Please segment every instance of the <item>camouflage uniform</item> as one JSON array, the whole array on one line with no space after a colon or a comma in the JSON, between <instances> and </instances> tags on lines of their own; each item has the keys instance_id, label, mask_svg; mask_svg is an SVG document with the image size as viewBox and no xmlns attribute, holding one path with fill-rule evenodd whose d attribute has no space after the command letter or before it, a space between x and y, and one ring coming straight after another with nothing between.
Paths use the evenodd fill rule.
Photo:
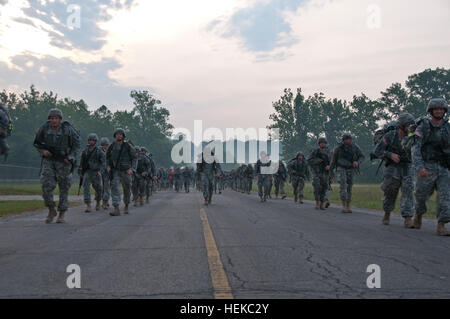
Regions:
<instances>
[{"instance_id":1,"label":"camouflage uniform","mask_svg":"<svg viewBox=\"0 0 450 319\"><path fill-rule=\"evenodd\" d=\"M43 197L45 204L49 209L49 215L46 222L50 223L56 215L55 204L53 197L53 192L58 183L60 193L59 198L58 210L60 214L57 222L64 222L64 213L69 209L68 194L72 181L72 175L80 147L80 140L79 133L67 122L62 122L60 126L57 130L53 130L49 122L48 122L38 129L35 138L34 145L38 150L42 157L42 162L40 180L42 187ZM49 113L49 118L56 115L62 119L62 111L53 108ZM52 153L52 157L43 157L43 152L46 150ZM69 164L65 163L64 159L69 160Z\"/></svg>"},{"instance_id":2,"label":"camouflage uniform","mask_svg":"<svg viewBox=\"0 0 450 319\"><path fill-rule=\"evenodd\" d=\"M276 174L274 174L274 175L275 194L277 198L280 193L284 199L286 196L285 187L285 183L287 179L287 171L285 166L283 162L281 160L279 165L280 165Z\"/></svg>"},{"instance_id":3,"label":"camouflage uniform","mask_svg":"<svg viewBox=\"0 0 450 319\"><path fill-rule=\"evenodd\" d=\"M92 185L95 191L95 200L97 203L97 210L100 209L100 203L102 195L102 191L103 187L102 182L102 178L99 174L104 167L106 162L105 158L105 154L103 150L99 147L95 145L92 150L88 147L82 152L80 165L81 169L81 174L83 177L84 201L87 205L91 203L90 185Z\"/></svg>"},{"instance_id":4,"label":"camouflage uniform","mask_svg":"<svg viewBox=\"0 0 450 319\"><path fill-rule=\"evenodd\" d=\"M256 164L255 171L257 175L258 190L258 194L261 199L261 201L266 201L269 195L269 191L272 178L272 174L265 173L262 168L269 167L271 166L271 161L264 163L260 160L258 160Z\"/></svg>"},{"instance_id":5,"label":"camouflage uniform","mask_svg":"<svg viewBox=\"0 0 450 319\"><path fill-rule=\"evenodd\" d=\"M300 203L303 203L304 193L303 189L304 189L306 179L310 180L310 173L305 159L303 153L299 152L294 159L290 160L288 164L288 171L290 176L294 195L294 199L297 203L298 199ZM303 156L302 161L298 161L299 154Z\"/></svg>"},{"instance_id":6,"label":"camouflage uniform","mask_svg":"<svg viewBox=\"0 0 450 319\"><path fill-rule=\"evenodd\" d=\"M211 157L207 157L208 161L205 158L204 153L201 154L202 158L201 163L197 163L197 170L200 174L202 190L206 205L211 204L213 189L214 182L214 178L216 174L222 174L221 166L215 159L213 154L211 152Z\"/></svg>"},{"instance_id":7,"label":"camouflage uniform","mask_svg":"<svg viewBox=\"0 0 450 319\"><path fill-rule=\"evenodd\" d=\"M193 174L192 170L188 167L185 167L182 173L183 177L185 191L187 194L190 190L190 187L191 181L193 178Z\"/></svg>"},{"instance_id":8,"label":"camouflage uniform","mask_svg":"<svg viewBox=\"0 0 450 319\"><path fill-rule=\"evenodd\" d=\"M120 186L122 183L123 191L123 200L126 207L129 205L131 198L131 191L132 177L126 172L130 169L135 172L137 168L137 158L135 149L129 145L126 141L123 141L121 145L119 145L115 142L109 146L106 157L108 166L112 175L112 202L114 207L119 207L120 201L121 201Z\"/></svg>"},{"instance_id":9,"label":"camouflage uniform","mask_svg":"<svg viewBox=\"0 0 450 319\"><path fill-rule=\"evenodd\" d=\"M382 222L389 225L389 214L394 210L397 197L401 188L401 199L400 204L402 217L410 219L413 215L414 207L413 191L414 187L413 178L413 168L411 163L410 156L404 149L401 144L402 138L397 129L387 132L375 148L374 153L376 157L385 161L385 167L383 175L383 182L381 188L384 192L383 209L386 215ZM400 163L395 163L391 158L392 153L400 156ZM405 126L408 126L414 123L414 119L411 114L412 123L406 123Z\"/></svg>"},{"instance_id":10,"label":"camouflage uniform","mask_svg":"<svg viewBox=\"0 0 450 319\"><path fill-rule=\"evenodd\" d=\"M330 155L327 147L323 152L320 148L316 148L318 149L313 150L309 156L307 162L311 170L313 180L312 184L314 189L314 195L316 203L316 208L319 209L318 204L320 203L322 209L324 209L325 197L329 186L330 178L329 170L325 170L325 167L330 165ZM318 141L321 142L321 140Z\"/></svg>"},{"instance_id":11,"label":"camouflage uniform","mask_svg":"<svg viewBox=\"0 0 450 319\"><path fill-rule=\"evenodd\" d=\"M182 186L182 173L180 168L176 168L175 170L174 177L174 181L175 189L177 192L181 190Z\"/></svg>"},{"instance_id":12,"label":"camouflage uniform","mask_svg":"<svg viewBox=\"0 0 450 319\"><path fill-rule=\"evenodd\" d=\"M332 158L330 171L333 172L337 168L339 176L340 190L340 197L342 202L345 203L345 212L351 212L350 208L350 204L352 199L353 178L355 170L359 171L359 165L357 169L353 168L353 162L358 162L360 165L365 158L360 149L356 144L352 143L347 146L342 142L334 149ZM342 140L351 138L351 136L349 135L344 135Z\"/></svg>"},{"instance_id":13,"label":"camouflage uniform","mask_svg":"<svg viewBox=\"0 0 450 319\"><path fill-rule=\"evenodd\" d=\"M143 204L144 196L146 196L147 176L142 176L142 174L149 174L150 164L149 158L144 155L137 147L135 149L138 155L136 171L135 172L132 186L133 198L135 202L135 206L137 206L139 199L142 206Z\"/></svg>"},{"instance_id":14,"label":"camouflage uniform","mask_svg":"<svg viewBox=\"0 0 450 319\"><path fill-rule=\"evenodd\" d=\"M101 169L102 178L103 192L102 198L103 202L103 208L107 209L109 205L109 200L111 196L110 187L111 189L110 183L110 179L109 174L107 170L106 155L106 151L104 150L105 157L105 161L103 166ZM104 138L101 139L101 145L104 146L108 146L108 148L110 144L109 139L108 139L104 137Z\"/></svg>"},{"instance_id":15,"label":"camouflage uniform","mask_svg":"<svg viewBox=\"0 0 450 319\"><path fill-rule=\"evenodd\" d=\"M254 174L254 170L251 164L248 164L246 170L246 175L245 173L246 181L246 190L249 195L252 190Z\"/></svg>"},{"instance_id":16,"label":"camouflage uniform","mask_svg":"<svg viewBox=\"0 0 450 319\"><path fill-rule=\"evenodd\" d=\"M450 222L450 178L449 174L450 164L450 124L446 118L441 126L436 126L429 118L425 118L418 124L414 134L415 141L411 149L414 168L416 172L415 181L415 197L416 201L415 205L416 214L414 224L415 228L420 228L422 215L426 213L428 199L437 190L437 206L438 234L440 234L440 227L442 227L441 232L447 234L443 224ZM429 104L428 111L431 111L437 106L448 111L448 106L444 99L434 99ZM421 169L425 169L429 172L427 178L422 177L418 174Z\"/></svg>"}]
</instances>

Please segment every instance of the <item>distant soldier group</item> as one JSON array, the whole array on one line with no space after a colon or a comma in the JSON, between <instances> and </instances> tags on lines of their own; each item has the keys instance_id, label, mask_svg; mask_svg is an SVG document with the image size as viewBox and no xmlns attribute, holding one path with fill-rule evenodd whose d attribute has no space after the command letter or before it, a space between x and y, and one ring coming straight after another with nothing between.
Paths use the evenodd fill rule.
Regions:
<instances>
[{"instance_id":1,"label":"distant soldier group","mask_svg":"<svg viewBox=\"0 0 450 319\"><path fill-rule=\"evenodd\" d=\"M341 142L330 153L327 140L322 137L318 139L317 146L305 160L304 152L299 152L285 165L281 160L273 167L272 162L266 152L262 151L256 165L244 164L230 172L224 172L211 149L207 146L200 155L195 172L192 168L156 168L151 156L145 147L134 147L126 138L125 130L119 128L113 134L114 140L112 144L104 136L97 147L98 137L95 133L88 136L88 144L81 154L79 173L84 189L84 199L87 213L92 211L90 190L91 184L95 192L95 210L108 209L111 196L113 209L110 215L120 216L121 186L123 190L124 213L128 214L132 194L135 206L144 205L144 201L148 202L152 193L161 190L174 189L178 192L184 189L187 194L192 186L202 191L205 205L211 204L213 194L229 188L239 192L250 194L256 176L258 193L261 202L267 202L275 185L275 197L286 198L285 185L288 180L292 185L295 202L304 203L304 188L307 181L312 180L316 210L325 210L330 206L329 196L332 181L337 173L343 213L351 213L352 191L355 175L360 174L360 166L365 158L360 148L353 141L352 134L344 133ZM398 195L401 190L400 206L405 228L421 228L422 217L427 211L427 202L436 189L437 195L437 235L450 236L444 225L450 221L450 191L449 180L450 158L450 125L445 116L448 111L448 103L440 98L431 100L427 108L429 115L416 119L409 113L401 114L395 122L389 123L375 134L375 148L370 157L381 159L385 164L382 187L384 194L383 205L384 215L381 223L388 225ZM68 208L68 194L71 184L73 170L76 166L80 148L80 133L69 123L63 120L62 111L53 108L48 115L48 121L37 131L34 144L42 157L41 183L44 201L49 210L46 222L51 223L59 211L58 223L64 222L64 215ZM7 154L8 148L4 141L12 129L10 120L5 108L0 105L0 153ZM52 195L57 183L60 190L60 200L57 208Z\"/></svg>"}]
</instances>

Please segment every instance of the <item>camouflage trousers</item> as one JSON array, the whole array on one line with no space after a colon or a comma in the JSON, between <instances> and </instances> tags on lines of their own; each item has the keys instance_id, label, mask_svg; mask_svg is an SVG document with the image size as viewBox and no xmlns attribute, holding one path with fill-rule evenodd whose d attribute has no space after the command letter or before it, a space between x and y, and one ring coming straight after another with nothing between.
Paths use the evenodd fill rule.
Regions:
<instances>
[{"instance_id":1,"label":"camouflage trousers","mask_svg":"<svg viewBox=\"0 0 450 319\"><path fill-rule=\"evenodd\" d=\"M145 187L144 185L145 190L145 194L146 198L150 198L148 197L152 196L153 192L154 183L152 179L150 178L146 178L145 181Z\"/></svg>"},{"instance_id":2,"label":"camouflage trousers","mask_svg":"<svg viewBox=\"0 0 450 319\"><path fill-rule=\"evenodd\" d=\"M323 172L325 173L314 173L313 175L313 179L312 183L314 190L314 196L316 201L323 201L327 200L326 195L328 191L329 183L329 176L328 172Z\"/></svg>"},{"instance_id":3,"label":"camouflage trousers","mask_svg":"<svg viewBox=\"0 0 450 319\"><path fill-rule=\"evenodd\" d=\"M137 200L138 198L142 196L143 198L146 194L146 192L147 180L141 176L138 177L134 176L132 184L132 188L133 200Z\"/></svg>"},{"instance_id":4,"label":"camouflage trousers","mask_svg":"<svg viewBox=\"0 0 450 319\"><path fill-rule=\"evenodd\" d=\"M247 185L247 192L251 192L252 191L253 183L253 178L247 178L246 187Z\"/></svg>"},{"instance_id":5,"label":"camouflage trousers","mask_svg":"<svg viewBox=\"0 0 450 319\"><path fill-rule=\"evenodd\" d=\"M112 183L112 189L111 193L113 206L119 206L121 200L120 187L122 184L123 190L123 200L126 206L130 204L131 195L132 177L126 173L128 172L126 171L112 170L111 173L113 174Z\"/></svg>"},{"instance_id":6,"label":"camouflage trousers","mask_svg":"<svg viewBox=\"0 0 450 319\"><path fill-rule=\"evenodd\" d=\"M276 177L275 175L274 182L275 190L275 194L277 197L279 193L282 195L286 195L285 188L285 180L284 180L280 177Z\"/></svg>"},{"instance_id":7,"label":"camouflage trousers","mask_svg":"<svg viewBox=\"0 0 450 319\"><path fill-rule=\"evenodd\" d=\"M72 178L71 170L73 165L62 162L45 158L43 158L42 165L42 171L40 177L40 181L42 185L42 195L44 200L45 206L49 207L56 207L53 196L53 192L58 184L59 190L59 200L58 211L63 212L67 211L69 206L68 199L68 193L71 186Z\"/></svg>"},{"instance_id":8,"label":"camouflage trousers","mask_svg":"<svg viewBox=\"0 0 450 319\"><path fill-rule=\"evenodd\" d=\"M261 198L262 197L265 195L269 195L272 177L271 175L267 174L259 174L258 177L258 194Z\"/></svg>"},{"instance_id":9,"label":"camouflage trousers","mask_svg":"<svg viewBox=\"0 0 450 319\"><path fill-rule=\"evenodd\" d=\"M102 198L102 192L103 186L102 181L102 177L98 175L98 171L95 171L89 170L84 173L83 178L84 201L84 203L91 203L91 197L90 188L91 184L94 189L95 193L95 201L100 201Z\"/></svg>"},{"instance_id":10,"label":"camouflage trousers","mask_svg":"<svg viewBox=\"0 0 450 319\"><path fill-rule=\"evenodd\" d=\"M383 207L384 212L390 213L394 210L399 191L401 188L401 197L400 204L402 217L412 217L414 212L414 204L413 191L414 187L413 180L413 170L412 165L402 166L391 165L384 168L383 181L381 188L384 192Z\"/></svg>"},{"instance_id":11,"label":"camouflage trousers","mask_svg":"<svg viewBox=\"0 0 450 319\"><path fill-rule=\"evenodd\" d=\"M8 154L9 150L9 145L8 147L7 139L2 137L0 137L0 155L4 155Z\"/></svg>"},{"instance_id":12,"label":"camouflage trousers","mask_svg":"<svg viewBox=\"0 0 450 319\"><path fill-rule=\"evenodd\" d=\"M341 201L344 201L351 202L352 198L353 177L354 173L354 169L350 168L350 169L339 167L338 168L339 179L340 189L340 197Z\"/></svg>"},{"instance_id":13,"label":"camouflage trousers","mask_svg":"<svg viewBox=\"0 0 450 319\"><path fill-rule=\"evenodd\" d=\"M102 175L103 193L102 200L108 202L111 196L110 187L110 180L109 175L106 170L104 171L102 171Z\"/></svg>"},{"instance_id":14,"label":"camouflage trousers","mask_svg":"<svg viewBox=\"0 0 450 319\"><path fill-rule=\"evenodd\" d=\"M297 176L292 176L291 181L293 189L293 192L294 196L296 195L301 198L305 197L304 196L304 192L305 180L303 177Z\"/></svg>"},{"instance_id":15,"label":"camouflage trousers","mask_svg":"<svg viewBox=\"0 0 450 319\"><path fill-rule=\"evenodd\" d=\"M415 175L415 202L416 212L419 216L425 214L427 210L427 204L430 197L436 189L437 195L437 217L439 222L450 222L450 177L449 170L437 163L429 163L425 162L425 167L428 171L428 177L426 178L420 177L417 171Z\"/></svg>"},{"instance_id":16,"label":"camouflage trousers","mask_svg":"<svg viewBox=\"0 0 450 319\"><path fill-rule=\"evenodd\" d=\"M184 184L185 192L189 192L190 188L190 181L191 180L187 179L184 181Z\"/></svg>"},{"instance_id":17,"label":"camouflage trousers","mask_svg":"<svg viewBox=\"0 0 450 319\"><path fill-rule=\"evenodd\" d=\"M215 179L214 188L217 193L217 191L221 192L223 188L223 183L221 178L219 179ZM245 185L245 183L242 184Z\"/></svg>"},{"instance_id":18,"label":"camouflage trousers","mask_svg":"<svg viewBox=\"0 0 450 319\"><path fill-rule=\"evenodd\" d=\"M182 183L181 179L175 179L175 190L179 191L179 189L180 191L182 187Z\"/></svg>"},{"instance_id":19,"label":"camouflage trousers","mask_svg":"<svg viewBox=\"0 0 450 319\"><path fill-rule=\"evenodd\" d=\"M206 173L201 173L201 186L203 194L203 197L206 199L212 198L213 189L214 185L214 175Z\"/></svg>"}]
</instances>

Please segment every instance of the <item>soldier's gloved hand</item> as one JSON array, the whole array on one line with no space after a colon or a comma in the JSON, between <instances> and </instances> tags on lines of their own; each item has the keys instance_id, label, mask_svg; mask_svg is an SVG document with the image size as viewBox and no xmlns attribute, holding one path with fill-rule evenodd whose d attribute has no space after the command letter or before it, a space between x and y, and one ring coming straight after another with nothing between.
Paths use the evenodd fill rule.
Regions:
<instances>
[{"instance_id":1,"label":"soldier's gloved hand","mask_svg":"<svg viewBox=\"0 0 450 319\"><path fill-rule=\"evenodd\" d=\"M424 168L425 169L421 169L419 172L419 176L423 178L427 178L428 176L428 170Z\"/></svg>"},{"instance_id":2,"label":"soldier's gloved hand","mask_svg":"<svg viewBox=\"0 0 450 319\"><path fill-rule=\"evenodd\" d=\"M392 153L390 157L391 157L391 158L395 163L399 163L400 161L400 156L398 154Z\"/></svg>"},{"instance_id":3,"label":"soldier's gloved hand","mask_svg":"<svg viewBox=\"0 0 450 319\"><path fill-rule=\"evenodd\" d=\"M52 156L52 152L51 154L48 150L43 150L42 153L43 156L46 157L51 157Z\"/></svg>"}]
</instances>

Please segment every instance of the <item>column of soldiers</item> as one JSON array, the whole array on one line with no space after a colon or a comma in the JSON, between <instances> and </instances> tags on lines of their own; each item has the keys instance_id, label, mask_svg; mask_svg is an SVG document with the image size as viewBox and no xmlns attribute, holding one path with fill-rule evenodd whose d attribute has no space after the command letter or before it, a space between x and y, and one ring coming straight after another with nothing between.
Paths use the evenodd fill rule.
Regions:
<instances>
[{"instance_id":1,"label":"column of soldiers","mask_svg":"<svg viewBox=\"0 0 450 319\"><path fill-rule=\"evenodd\" d=\"M235 170L224 173L211 150L206 148L202 154L195 173L189 167L173 169L156 168L146 149L132 147L127 140L124 129L118 129L113 134L114 140L112 145L107 138L102 138L98 147L98 137L95 133L88 136L88 144L82 153L79 172L84 188L84 199L87 213L92 211L90 190L91 184L95 191L95 209L99 210L103 200L103 208L108 209L111 196L113 208L112 216L120 215L119 205L121 201L120 185L123 189L124 212L128 215L132 192L135 205L143 205L144 198L148 201L150 195L157 190L174 188L178 191L184 188L188 193L191 184L202 190L206 205L211 204L213 191L221 191L225 187L247 194L251 192L253 179L257 177L258 195L263 203L270 197L271 189L275 185L275 195L284 199L286 195L284 187L289 177L293 189L295 201L303 205L305 181L312 180L316 210L326 210L329 206L329 194L332 182L337 174L343 213L351 213L352 191L355 176L360 174L360 166L365 158L360 149L353 141L352 134L344 133L341 142L330 153L327 140L322 137L318 139L318 147L311 152L307 159L301 151L285 165L280 160L277 172L265 173L266 169L271 166L271 161L266 152L262 152L254 168L251 164L242 165ZM450 125L446 117L448 105L445 99L431 99L427 107L427 115L416 120L411 114L405 113L398 117L393 128L383 130L372 155L385 163L381 188L384 194L383 203L384 216L381 223L388 225L398 195L401 190L400 206L405 228L420 229L430 196L437 191L437 235L450 236L450 232L445 229L445 224L450 222L450 192L449 179L450 157ZM42 158L41 181L44 201L49 210L46 222L50 223L58 216L57 223L63 223L68 206L68 193L81 146L79 132L69 123L63 120L62 111L53 108L48 115L48 121L38 129L34 143ZM0 120L0 151L5 152L5 127ZM60 200L57 208L53 196L53 191L58 184L60 191Z\"/></svg>"},{"instance_id":2,"label":"column of soldiers","mask_svg":"<svg viewBox=\"0 0 450 319\"><path fill-rule=\"evenodd\" d=\"M450 221L450 185L449 180L450 158L450 124L445 116L448 112L448 104L443 98L431 99L427 107L427 115L416 120L410 113L402 113L395 122L395 129L384 131L374 150L373 156L382 160L385 164L381 188L384 194L383 203L384 216L381 223L389 226L391 214L395 207L395 202L401 190L400 206L405 228L421 229L422 217L427 211L427 204L431 195L437 191L437 234L441 236L450 236L450 232L445 229L445 225ZM305 161L303 152L299 152L296 157L288 162L287 170L293 190L295 202L303 203L305 181L311 179L314 191L315 209L324 210L329 207L329 194L336 172L338 177L340 199L342 203L341 213L351 213L352 191L355 175L361 175L360 166L365 158L359 146L353 142L352 134L344 133L341 142L330 153L326 138L318 138L318 147L312 151ZM261 152L261 158L255 166L258 182L258 194L263 203L269 198L273 179L277 198L279 193L285 199L284 186L286 175L284 165L281 161L276 174L261 174L261 168L270 165L266 152ZM230 171L230 185L233 190L242 191L244 182L243 165L236 170Z\"/></svg>"},{"instance_id":3,"label":"column of soldiers","mask_svg":"<svg viewBox=\"0 0 450 319\"><path fill-rule=\"evenodd\" d=\"M112 145L107 137L102 138L98 145L98 136L93 133L88 135L88 143L81 153L81 159L78 171L80 179L80 187L84 187L83 198L86 205L85 213L92 213L91 185L94 190L95 210L103 209L108 210L110 198L114 209L109 215L118 217L121 213L119 207L122 197L120 189L122 185L123 193L124 213L129 215L129 207L132 192L135 204L143 204L144 198L148 201L149 197L156 187L157 174L155 165L145 148L132 147L126 139L125 131L119 128L113 133L114 141ZM57 223L65 223L65 214L69 207L68 198L69 190L72 184L72 175L77 164L77 160L81 147L79 132L68 122L63 120L62 110L57 109L51 109L48 114L48 121L37 130L34 144L42 159L40 177L44 202L49 210L45 223L52 223L57 216ZM60 193L58 208L53 197L53 192L58 184Z\"/></svg>"}]
</instances>

